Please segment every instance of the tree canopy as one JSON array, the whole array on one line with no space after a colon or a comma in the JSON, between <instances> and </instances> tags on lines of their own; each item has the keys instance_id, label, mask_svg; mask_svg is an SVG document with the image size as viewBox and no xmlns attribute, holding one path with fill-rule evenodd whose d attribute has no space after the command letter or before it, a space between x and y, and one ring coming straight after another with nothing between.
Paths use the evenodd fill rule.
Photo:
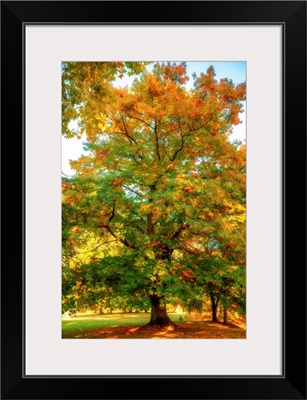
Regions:
<instances>
[{"instance_id":1,"label":"tree canopy","mask_svg":"<svg viewBox=\"0 0 307 400\"><path fill-rule=\"evenodd\" d=\"M67 137L86 135L84 146L90 153L70 163L76 174L62 179L63 206L63 309L73 308L76 300L83 304L100 304L104 307L138 307L145 310L151 305L152 313L151 323L169 323L164 304L178 302L188 309L201 309L204 299L210 299L213 308L219 303L245 312L245 241L246 153L245 145L229 140L233 125L238 124L246 91L244 83L236 85L229 79L216 80L214 68L210 68L199 76L194 76L194 88L187 90L186 63L153 63L149 69L147 63L63 63L63 134ZM137 76L130 87L115 86L112 81L126 73ZM78 123L78 129L70 129L72 120Z\"/></svg>"}]
</instances>

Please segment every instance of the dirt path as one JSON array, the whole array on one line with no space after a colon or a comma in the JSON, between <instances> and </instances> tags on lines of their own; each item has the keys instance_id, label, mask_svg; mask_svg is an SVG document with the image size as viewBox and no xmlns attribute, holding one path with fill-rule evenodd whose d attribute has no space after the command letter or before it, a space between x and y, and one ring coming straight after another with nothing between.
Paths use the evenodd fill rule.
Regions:
<instances>
[{"instance_id":1,"label":"dirt path","mask_svg":"<svg viewBox=\"0 0 307 400\"><path fill-rule=\"evenodd\" d=\"M99 328L92 329L83 334L81 332L73 338L88 338L130 339L180 339L184 338L189 339L246 339L246 331L234 325L225 325L221 323L216 323L208 321L192 321L179 324L175 327L171 326L166 328L152 327L140 327L130 326Z\"/></svg>"}]
</instances>

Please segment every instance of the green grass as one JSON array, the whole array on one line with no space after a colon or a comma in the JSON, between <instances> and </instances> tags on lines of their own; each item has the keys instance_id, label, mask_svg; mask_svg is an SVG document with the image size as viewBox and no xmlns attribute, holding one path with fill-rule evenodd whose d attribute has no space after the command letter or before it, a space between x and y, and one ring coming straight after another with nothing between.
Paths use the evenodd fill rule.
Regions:
<instances>
[{"instance_id":1,"label":"green grass","mask_svg":"<svg viewBox=\"0 0 307 400\"><path fill-rule=\"evenodd\" d=\"M126 314L119 314L97 315L93 314L87 315L81 315L71 319L62 321L62 338L72 338L77 337L83 335L92 330L98 328L106 328L124 326L140 326L144 325L149 322L150 317L149 313L128 313ZM175 322L182 322L182 316L170 313L170 318Z\"/></svg>"}]
</instances>

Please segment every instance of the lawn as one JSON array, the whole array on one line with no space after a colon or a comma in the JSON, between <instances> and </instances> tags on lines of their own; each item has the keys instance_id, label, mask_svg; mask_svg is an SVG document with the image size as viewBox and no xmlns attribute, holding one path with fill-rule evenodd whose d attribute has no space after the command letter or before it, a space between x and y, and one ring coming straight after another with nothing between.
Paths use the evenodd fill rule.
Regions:
<instances>
[{"instance_id":1,"label":"lawn","mask_svg":"<svg viewBox=\"0 0 307 400\"><path fill-rule=\"evenodd\" d=\"M114 338L137 339L143 338L150 339L164 339L177 338L199 339L244 338L246 337L246 330L237 326L229 324L214 323L208 320L192 320L183 314L169 313L170 318L178 325L175 327L170 326L166 328L154 327L143 327L149 322L150 314L146 313L121 313L117 314L100 315L94 314L81 314L76 317L69 319L63 319L62 324L62 338L68 339L89 338L103 338L116 339Z\"/></svg>"}]
</instances>

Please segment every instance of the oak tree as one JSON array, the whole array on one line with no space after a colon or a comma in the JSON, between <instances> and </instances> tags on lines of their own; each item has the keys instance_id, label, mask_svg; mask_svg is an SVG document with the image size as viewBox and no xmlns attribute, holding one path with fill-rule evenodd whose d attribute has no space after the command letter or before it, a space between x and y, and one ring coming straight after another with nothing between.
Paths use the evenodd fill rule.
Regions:
<instances>
[{"instance_id":1,"label":"oak tree","mask_svg":"<svg viewBox=\"0 0 307 400\"><path fill-rule=\"evenodd\" d=\"M99 301L111 308L133 306L146 310L150 303L151 309L150 324L167 325L172 323L166 312L166 304L179 300L187 308L199 308L206 297L211 299L214 319L219 300L226 308L233 304L245 309L245 145L230 140L232 127L240 122L239 117L245 97L245 83L236 85L229 79L216 80L213 66L199 76L194 76L194 88L187 89L186 63L155 63L148 69L148 63L118 63L66 63L63 69L63 134L67 137L85 135L87 155L70 163L76 174L70 178L63 177L63 285L64 300L70 304L72 299L81 299L89 304ZM116 86L111 82L127 73L136 76L133 85L124 87ZM69 129L73 120L79 125L76 130ZM77 261L82 251L87 253L87 258Z\"/></svg>"}]
</instances>

